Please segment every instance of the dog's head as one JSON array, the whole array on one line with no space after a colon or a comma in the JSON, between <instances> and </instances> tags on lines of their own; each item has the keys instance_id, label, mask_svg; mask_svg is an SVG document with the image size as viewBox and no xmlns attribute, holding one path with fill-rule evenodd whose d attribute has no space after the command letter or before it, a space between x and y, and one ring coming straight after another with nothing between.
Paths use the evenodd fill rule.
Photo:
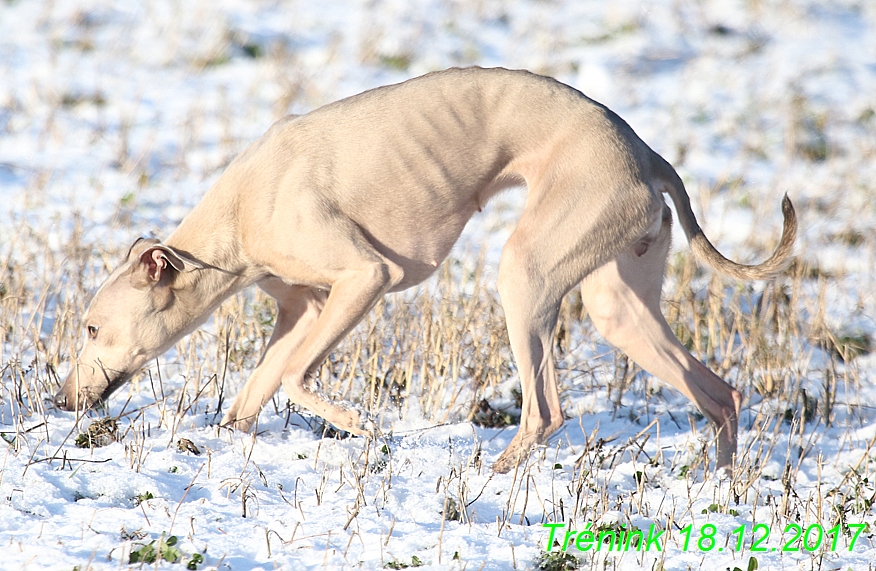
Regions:
<instances>
[{"instance_id":1,"label":"dog's head","mask_svg":"<svg viewBox=\"0 0 876 571\"><path fill-rule=\"evenodd\" d=\"M105 399L127 381L149 361L162 353L184 334L190 322L175 290L181 273L201 268L198 263L154 239L140 239L133 244L123 264L114 271L98 290L90 304L82 321L85 339L83 347L63 385L52 401L58 408L69 411L84 410Z\"/></svg>"}]
</instances>

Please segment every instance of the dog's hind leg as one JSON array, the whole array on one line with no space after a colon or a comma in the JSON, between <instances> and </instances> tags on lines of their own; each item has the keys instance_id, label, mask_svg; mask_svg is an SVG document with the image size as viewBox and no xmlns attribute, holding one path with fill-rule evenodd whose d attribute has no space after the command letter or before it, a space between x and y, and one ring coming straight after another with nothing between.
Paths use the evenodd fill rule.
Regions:
<instances>
[{"instance_id":1,"label":"dog's hind leg","mask_svg":"<svg viewBox=\"0 0 876 571\"><path fill-rule=\"evenodd\" d=\"M261 409L277 391L281 384L282 374L286 368L289 360L302 343L320 315L328 293L303 286L287 286L277 279L261 284L262 289L277 300L278 314L271 338L257 367L224 416L221 425L246 431L251 428Z\"/></svg>"},{"instance_id":2,"label":"dog's hind leg","mask_svg":"<svg viewBox=\"0 0 876 571\"><path fill-rule=\"evenodd\" d=\"M596 270L583 281L581 289L583 301L594 324L606 340L622 351L649 373L670 384L692 400L717 429L717 447L716 468L731 467L736 449L738 416L741 402L741 394L714 374L687 351L673 334L659 307L665 261L670 244L671 214L665 208L662 226L654 241L643 246L639 244L623 252L614 260Z\"/></svg>"},{"instance_id":3,"label":"dog's hind leg","mask_svg":"<svg viewBox=\"0 0 876 571\"><path fill-rule=\"evenodd\" d=\"M631 185L622 193L629 208L620 208L613 204L600 202L596 196L584 201L580 190L577 197L568 190L583 187L555 182L553 187L531 189L528 204L516 228L503 250L498 277L498 287L505 315L509 338L521 381L522 407L520 426L512 441L493 466L494 471L504 473L514 468L528 454L534 445L543 444L549 436L564 424L564 416L561 408L552 351L556 323L563 296L589 273L616 255L627 244L631 244L648 229L650 222L659 217L658 196L643 185ZM603 194L612 201L616 194Z\"/></svg>"}]
</instances>

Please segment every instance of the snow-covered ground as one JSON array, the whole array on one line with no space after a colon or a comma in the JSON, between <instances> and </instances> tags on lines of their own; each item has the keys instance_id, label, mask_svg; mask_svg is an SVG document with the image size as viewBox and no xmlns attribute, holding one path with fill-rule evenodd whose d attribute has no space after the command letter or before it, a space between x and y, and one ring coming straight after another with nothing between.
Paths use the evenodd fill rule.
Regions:
<instances>
[{"instance_id":1,"label":"snow-covered ground","mask_svg":"<svg viewBox=\"0 0 876 571\"><path fill-rule=\"evenodd\" d=\"M163 536L176 536L183 563L157 562L155 567L173 569L188 562L200 569L374 569L421 565L433 569L528 569L542 562L554 521L576 528L664 530L658 551L581 552L569 545L585 569L749 569L753 557L761 569L869 569L876 560L876 448L876 357L873 352L830 367L815 339L798 338L794 378L820 404L828 370L840 377L834 410L803 424L762 421L772 402L748 389L739 440L759 463L753 481L715 479L707 469L687 470L708 446L708 427L675 392L632 391L615 407L616 394L563 377L570 419L565 430L516 474L492 475L489 466L514 433L474 426L458 415L443 425L415 413L381 418L385 440L326 439L272 411L263 412L257 438L218 430L208 404L181 416L153 404L158 395L181 389L186 381L170 374L160 389L145 380L113 397L107 414L142 410L119 420L121 441L91 450L75 448L76 420L42 400L53 388L45 355L63 298L37 299L71 278L71 259L89 264L85 287L93 290L127 244L140 235L166 236L238 152L286 113L300 113L362 90L454 65L521 67L554 76L613 108L680 171L705 231L726 255L745 261L763 257L779 231L781 195L789 193L800 217L799 257L822 277L803 286L827 332L874 341L876 326L876 3L866 0L565 1L561 0L161 1L8 0L0 4L0 299L5 308L0 343L0 553L0 569L116 569ZM513 193L500 197L466 232L464 244L489 243L487 262L494 261L522 197ZM34 300L11 299L13 269L30 281ZM823 530L820 549L785 550L795 523L812 547ZM848 524L868 523L849 552ZM178 449L180 437L195 443L200 455ZM834 546L829 529L839 523L843 533ZM700 540L713 524L717 543ZM42 387L44 394L21 394L22 387ZM68 245L90 245L76 258ZM674 248L687 250L680 233Z\"/></svg>"}]
</instances>

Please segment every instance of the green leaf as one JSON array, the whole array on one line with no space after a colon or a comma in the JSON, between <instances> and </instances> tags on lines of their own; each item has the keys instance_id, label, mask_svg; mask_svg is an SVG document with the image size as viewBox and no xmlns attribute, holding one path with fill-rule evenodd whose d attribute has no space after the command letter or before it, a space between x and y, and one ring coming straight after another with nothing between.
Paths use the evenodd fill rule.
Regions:
<instances>
[{"instance_id":1,"label":"green leaf","mask_svg":"<svg viewBox=\"0 0 876 571\"><path fill-rule=\"evenodd\" d=\"M202 555L198 553L194 553L191 557L186 566L187 570L195 571L197 570L197 566L204 563L204 559Z\"/></svg>"},{"instance_id":2,"label":"green leaf","mask_svg":"<svg viewBox=\"0 0 876 571\"><path fill-rule=\"evenodd\" d=\"M148 544L141 544L140 548L136 550L132 550L129 557L129 563L154 563L156 560L156 554L153 541Z\"/></svg>"},{"instance_id":3,"label":"green leaf","mask_svg":"<svg viewBox=\"0 0 876 571\"><path fill-rule=\"evenodd\" d=\"M717 504L712 503L707 509L704 509L700 512L703 514L712 513L716 513L720 511L720 506Z\"/></svg>"}]
</instances>

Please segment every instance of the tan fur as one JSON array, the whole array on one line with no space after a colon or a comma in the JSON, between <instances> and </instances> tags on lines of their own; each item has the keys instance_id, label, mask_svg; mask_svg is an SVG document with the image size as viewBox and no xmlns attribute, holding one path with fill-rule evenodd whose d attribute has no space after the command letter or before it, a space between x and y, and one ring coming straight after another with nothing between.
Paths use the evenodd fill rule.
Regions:
<instances>
[{"instance_id":1,"label":"tan fur","mask_svg":"<svg viewBox=\"0 0 876 571\"><path fill-rule=\"evenodd\" d=\"M366 434L371 428L365 415L351 406L332 402L314 385L311 375L341 338L350 331L385 293L402 290L426 280L449 252L468 220L499 190L524 183L529 193L520 221L503 250L497 282L522 385L523 407L519 431L493 468L504 473L564 424L551 350L561 298L581 282L583 300L598 330L645 369L687 395L718 428L717 467L730 466L735 452L740 394L692 357L676 339L658 309L663 271L669 245L671 218L660 193L669 193L696 256L720 271L737 278L765 279L780 270L791 252L796 226L793 208L785 197L783 234L777 251L764 265L742 266L726 259L713 248L697 225L682 183L671 166L644 144L623 120L603 106L555 80L519 71L471 68L434 73L396 85L379 88L279 122L233 162L165 244L138 240L125 261L98 291L83 321L89 334L81 354L54 402L63 410L85 409L108 395L149 361L202 323L226 297L254 283L278 300L279 316L264 357L222 420L223 425L249 430L263 406L282 385L288 398L350 433Z\"/></svg>"}]
</instances>

